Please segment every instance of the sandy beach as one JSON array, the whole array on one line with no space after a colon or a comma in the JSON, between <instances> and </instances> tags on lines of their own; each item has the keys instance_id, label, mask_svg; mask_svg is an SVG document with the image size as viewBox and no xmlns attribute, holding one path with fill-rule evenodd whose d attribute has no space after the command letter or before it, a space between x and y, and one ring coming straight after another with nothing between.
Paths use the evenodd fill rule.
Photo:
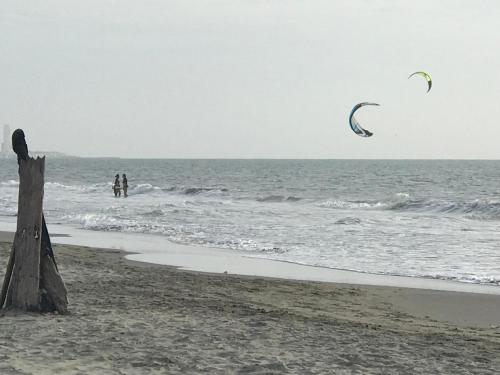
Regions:
<instances>
[{"instance_id":1,"label":"sandy beach","mask_svg":"<svg viewBox=\"0 0 500 375\"><path fill-rule=\"evenodd\" d=\"M494 295L402 288L297 281L184 271L171 267L128 261L122 251L56 244L54 250L69 293L71 311L68 315L24 313L3 310L0 315L0 374L11 374L411 374L494 374L500 371L500 296ZM0 236L0 275L2 281L13 234L2 232Z\"/></svg>"}]
</instances>

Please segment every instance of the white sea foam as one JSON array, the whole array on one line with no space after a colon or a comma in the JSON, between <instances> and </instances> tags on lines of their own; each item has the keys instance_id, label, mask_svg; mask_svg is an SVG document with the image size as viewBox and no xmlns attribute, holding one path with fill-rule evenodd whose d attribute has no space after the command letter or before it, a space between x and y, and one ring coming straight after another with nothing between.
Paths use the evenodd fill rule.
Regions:
<instances>
[{"instance_id":1,"label":"white sea foam","mask_svg":"<svg viewBox=\"0 0 500 375\"><path fill-rule=\"evenodd\" d=\"M496 189L496 171L500 166L479 162L466 168L463 164L436 162L417 164L410 162L296 161L125 161L117 167L108 160L51 160L47 170L44 201L45 214L49 223L61 223L99 232L136 233L158 234L176 243L241 251L250 256L310 265L378 274L450 279L464 282L497 284L500 280L499 242L500 198ZM0 166L0 217L11 218L16 214L18 189L17 168L5 168ZM129 177L129 195L127 199L113 197L111 186L114 170L126 172ZM470 176L483 175L481 185L467 184L458 181L480 181Z\"/></svg>"},{"instance_id":2,"label":"white sea foam","mask_svg":"<svg viewBox=\"0 0 500 375\"><path fill-rule=\"evenodd\" d=\"M0 185L6 187L18 187L19 185L19 181L13 180L7 180L9 181L4 181L0 182Z\"/></svg>"}]
</instances>

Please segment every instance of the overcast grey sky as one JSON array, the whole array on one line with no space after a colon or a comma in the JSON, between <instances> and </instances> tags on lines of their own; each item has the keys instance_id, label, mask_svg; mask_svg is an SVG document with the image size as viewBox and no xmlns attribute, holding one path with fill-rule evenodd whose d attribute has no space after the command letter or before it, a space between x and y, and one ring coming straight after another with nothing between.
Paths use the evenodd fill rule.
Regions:
<instances>
[{"instance_id":1,"label":"overcast grey sky","mask_svg":"<svg viewBox=\"0 0 500 375\"><path fill-rule=\"evenodd\" d=\"M84 0L1 0L0 5L0 122L25 129L30 148L57 151L84 156L213 158L500 158L500 0L401 1L317 0ZM376 135L367 139L356 136L348 127L348 115L353 105L362 101L376 101L382 107L366 107L359 111L358 120ZM426 81L417 77L408 81L408 75L417 70L426 70L433 76L434 88L426 95Z\"/></svg>"}]
</instances>

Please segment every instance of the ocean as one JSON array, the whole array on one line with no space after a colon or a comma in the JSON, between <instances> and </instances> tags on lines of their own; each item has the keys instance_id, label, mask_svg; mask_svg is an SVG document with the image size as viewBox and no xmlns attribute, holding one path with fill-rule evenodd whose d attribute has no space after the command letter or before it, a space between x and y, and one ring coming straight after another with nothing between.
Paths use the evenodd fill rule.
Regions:
<instances>
[{"instance_id":1,"label":"ocean","mask_svg":"<svg viewBox=\"0 0 500 375\"><path fill-rule=\"evenodd\" d=\"M134 160L107 158L47 158L44 209L48 225L63 224L93 231L145 233L162 236L175 243L200 245L208 248L222 248L242 251L251 256L301 264L377 274L432 278L500 285L500 161L368 160ZM0 159L0 220L12 222L17 210L18 179L15 159ZM129 198L115 198L112 191L112 182L116 173L126 173L129 184Z\"/></svg>"}]
</instances>

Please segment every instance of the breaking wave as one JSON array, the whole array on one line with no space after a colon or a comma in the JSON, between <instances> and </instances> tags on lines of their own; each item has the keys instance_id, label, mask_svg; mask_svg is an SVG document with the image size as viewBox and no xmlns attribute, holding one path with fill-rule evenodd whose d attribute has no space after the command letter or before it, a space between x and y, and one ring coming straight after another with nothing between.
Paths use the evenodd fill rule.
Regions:
<instances>
[{"instance_id":1,"label":"breaking wave","mask_svg":"<svg viewBox=\"0 0 500 375\"><path fill-rule=\"evenodd\" d=\"M228 189L224 188L215 188L197 187L190 187L182 190L182 193L186 195L196 195L205 192L217 192L224 193L228 191Z\"/></svg>"},{"instance_id":2,"label":"breaking wave","mask_svg":"<svg viewBox=\"0 0 500 375\"><path fill-rule=\"evenodd\" d=\"M473 219L488 220L500 219L500 200L488 199L481 199L458 201L451 201L435 199L411 199L409 195L398 195L390 199L378 201L349 201L332 199L320 203L319 206L324 208L341 209L366 210L380 210L403 211L417 212L439 214L453 214L464 215L469 218Z\"/></svg>"},{"instance_id":3,"label":"breaking wave","mask_svg":"<svg viewBox=\"0 0 500 375\"><path fill-rule=\"evenodd\" d=\"M143 184L139 184L134 186L128 189L128 195L133 195L146 194L150 192L156 191L160 191L161 189L160 188L147 183Z\"/></svg>"},{"instance_id":4,"label":"breaking wave","mask_svg":"<svg viewBox=\"0 0 500 375\"><path fill-rule=\"evenodd\" d=\"M9 181L4 181L0 183L1 186L10 187L15 187L19 186L19 181L13 180L7 180Z\"/></svg>"},{"instance_id":5,"label":"breaking wave","mask_svg":"<svg viewBox=\"0 0 500 375\"><path fill-rule=\"evenodd\" d=\"M500 280L500 269L497 262L500 231L496 230L500 221L500 194L497 187L500 162L318 161L162 160L50 159L46 176L44 203L45 216L50 225L57 223L90 230L156 234L176 243L232 249L248 255L302 264L375 273L396 273L407 276L444 278L461 281L495 284ZM0 157L0 218L12 224L18 207L19 178L14 159L3 165ZM115 199L112 189L114 170L125 171L129 177L129 199Z\"/></svg>"},{"instance_id":6,"label":"breaking wave","mask_svg":"<svg viewBox=\"0 0 500 375\"><path fill-rule=\"evenodd\" d=\"M335 224L340 225L350 225L359 224L361 223L361 219L354 217L347 217L339 219L335 222Z\"/></svg>"},{"instance_id":7,"label":"breaking wave","mask_svg":"<svg viewBox=\"0 0 500 375\"><path fill-rule=\"evenodd\" d=\"M68 185L56 182L45 182L45 189L49 191L52 190L62 190L84 194L89 193L99 193L111 191L111 183L101 183L86 185ZM150 192L162 190L160 188L147 183L144 184L140 184L129 187L128 192L129 195L145 194Z\"/></svg>"},{"instance_id":8,"label":"breaking wave","mask_svg":"<svg viewBox=\"0 0 500 375\"><path fill-rule=\"evenodd\" d=\"M301 198L293 196L288 196L288 197L281 195L269 195L269 196L258 198L257 199L258 202L282 202L286 201L291 202L295 202L301 200Z\"/></svg>"}]
</instances>

